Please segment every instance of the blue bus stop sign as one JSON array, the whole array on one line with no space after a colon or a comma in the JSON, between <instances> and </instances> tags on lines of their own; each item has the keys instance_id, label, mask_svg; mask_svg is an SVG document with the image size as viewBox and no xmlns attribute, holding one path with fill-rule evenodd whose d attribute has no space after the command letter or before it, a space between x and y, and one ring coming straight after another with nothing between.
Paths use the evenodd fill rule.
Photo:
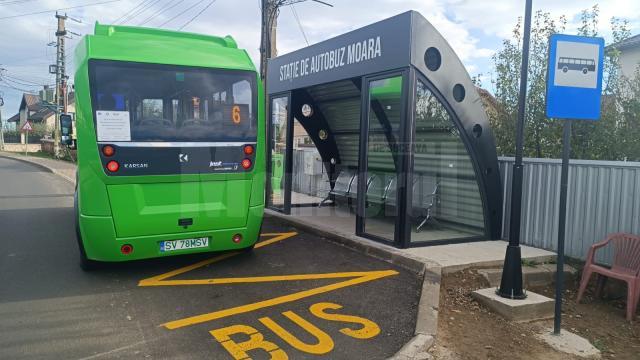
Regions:
<instances>
[{"instance_id":1,"label":"blue bus stop sign","mask_svg":"<svg viewBox=\"0 0 640 360\"><path fill-rule=\"evenodd\" d=\"M604 50L604 38L578 36L559 34L554 34L550 36L546 102L546 115L550 118L596 120L600 119L600 104L602 85Z\"/></svg>"}]
</instances>

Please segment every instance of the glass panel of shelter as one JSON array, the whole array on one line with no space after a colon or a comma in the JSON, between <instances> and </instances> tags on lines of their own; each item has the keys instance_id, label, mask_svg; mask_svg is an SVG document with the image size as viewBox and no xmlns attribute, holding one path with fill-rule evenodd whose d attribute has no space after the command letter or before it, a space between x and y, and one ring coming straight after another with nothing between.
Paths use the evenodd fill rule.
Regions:
<instances>
[{"instance_id":1,"label":"glass panel of shelter","mask_svg":"<svg viewBox=\"0 0 640 360\"><path fill-rule=\"evenodd\" d=\"M366 172L361 178L367 182L358 187L358 193L366 194L364 200L363 223L363 235L390 242L394 241L396 237L396 221L398 216L399 198L398 186L401 157L400 148L403 98L403 75L393 75L389 77L373 79L366 83L368 87L368 96L366 118L366 126L367 130L365 142L365 156Z\"/></svg>"},{"instance_id":2,"label":"glass panel of shelter","mask_svg":"<svg viewBox=\"0 0 640 360\"><path fill-rule=\"evenodd\" d=\"M269 168L269 188L267 191L267 203L269 207L281 211L285 210L285 162L287 154L286 147L287 141L289 105L289 96L280 96L271 98L271 111L269 131Z\"/></svg>"},{"instance_id":3,"label":"glass panel of shelter","mask_svg":"<svg viewBox=\"0 0 640 360\"><path fill-rule=\"evenodd\" d=\"M424 81L418 79L415 84L415 121L412 193L410 206L411 228L410 236L412 243L470 238L484 236L484 215L482 202L473 164L450 113Z\"/></svg>"},{"instance_id":4,"label":"glass panel of shelter","mask_svg":"<svg viewBox=\"0 0 640 360\"><path fill-rule=\"evenodd\" d=\"M293 119L293 134L292 165L291 196L291 206L317 206L327 197L329 190L329 180L328 175L323 164L321 156L307 131L295 116ZM312 112L312 107L306 104Z\"/></svg>"}]
</instances>

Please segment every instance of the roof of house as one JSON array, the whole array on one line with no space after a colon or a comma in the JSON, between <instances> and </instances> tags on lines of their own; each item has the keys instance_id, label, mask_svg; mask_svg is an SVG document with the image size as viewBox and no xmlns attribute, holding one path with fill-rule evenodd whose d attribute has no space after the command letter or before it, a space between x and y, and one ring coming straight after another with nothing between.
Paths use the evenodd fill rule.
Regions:
<instances>
[{"instance_id":1,"label":"roof of house","mask_svg":"<svg viewBox=\"0 0 640 360\"><path fill-rule=\"evenodd\" d=\"M16 113L16 114L12 116L8 119L7 118L7 122L17 122L15 123L19 122L20 118L20 114L18 113Z\"/></svg>"},{"instance_id":2,"label":"roof of house","mask_svg":"<svg viewBox=\"0 0 640 360\"><path fill-rule=\"evenodd\" d=\"M635 47L640 47L640 34L634 36L632 36L618 43L611 45L613 46L619 50L622 50Z\"/></svg>"},{"instance_id":3,"label":"roof of house","mask_svg":"<svg viewBox=\"0 0 640 360\"><path fill-rule=\"evenodd\" d=\"M32 106L40 104L41 100L40 96L34 94L24 93L23 96L23 100L25 101L26 105L30 110Z\"/></svg>"},{"instance_id":4,"label":"roof of house","mask_svg":"<svg viewBox=\"0 0 640 360\"><path fill-rule=\"evenodd\" d=\"M36 112L31 115L28 116L28 120L31 121L40 122L51 116L55 114L55 112L49 108L41 107Z\"/></svg>"}]
</instances>

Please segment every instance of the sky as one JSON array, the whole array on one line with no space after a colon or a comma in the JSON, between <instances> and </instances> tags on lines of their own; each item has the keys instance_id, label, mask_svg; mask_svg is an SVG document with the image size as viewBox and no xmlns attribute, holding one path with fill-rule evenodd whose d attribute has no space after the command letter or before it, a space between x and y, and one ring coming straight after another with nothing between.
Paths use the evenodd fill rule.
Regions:
<instances>
[{"instance_id":1,"label":"sky","mask_svg":"<svg viewBox=\"0 0 640 360\"><path fill-rule=\"evenodd\" d=\"M123 22L128 25L139 25L177 29L184 26L183 31L219 35L232 35L240 47L246 49L257 65L259 57L260 29L260 0L146 0L0 0L0 67L5 69L3 73L10 78L9 83L0 81L0 91L6 103L1 109L3 120L17 113L23 90L37 91L43 84L55 84L55 76L48 74L48 64L55 64L55 47L46 45L55 41L55 9L76 8L61 10L80 22L68 20L67 29L80 35L92 34L94 22L106 23ZM510 37L512 29L524 12L524 0L356 0L323 0L334 5L330 7L311 1L301 2L295 5L282 8L278 21L277 47L281 55L409 10L417 10L435 26L449 42L472 76L480 74L484 87L491 87L492 65L491 56L500 49L503 40ZM606 40L610 39L609 21L613 16L629 20L632 34L640 34L640 0L534 0L533 10L549 11L554 18L564 14L569 20L567 33L571 33L578 25L580 10L599 4L600 10L600 32ZM71 54L81 36L73 35L67 42L67 52ZM68 56L68 73L73 74L72 56ZM25 16L20 15L36 12L44 13ZM77 7L88 4L93 6Z\"/></svg>"}]
</instances>

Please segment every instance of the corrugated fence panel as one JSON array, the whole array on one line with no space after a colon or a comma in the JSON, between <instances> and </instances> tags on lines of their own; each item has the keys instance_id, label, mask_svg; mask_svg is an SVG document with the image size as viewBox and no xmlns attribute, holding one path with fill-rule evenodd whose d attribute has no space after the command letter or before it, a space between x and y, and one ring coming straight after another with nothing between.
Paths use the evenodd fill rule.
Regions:
<instances>
[{"instance_id":1,"label":"corrugated fence panel","mask_svg":"<svg viewBox=\"0 0 640 360\"><path fill-rule=\"evenodd\" d=\"M572 160L570 164L567 207L567 221L565 251L566 255L584 260L591 245L604 239L608 233L625 232L640 234L640 163L599 161ZM561 160L555 159L530 159L524 159L523 203L521 229L521 244L552 250L557 250L558 213L560 186ZM505 204L504 206L503 238L509 239L509 220L511 196L511 181L513 174L513 158L499 158ZM598 253L597 261L609 264L612 257L612 249L606 248Z\"/></svg>"}]
</instances>

